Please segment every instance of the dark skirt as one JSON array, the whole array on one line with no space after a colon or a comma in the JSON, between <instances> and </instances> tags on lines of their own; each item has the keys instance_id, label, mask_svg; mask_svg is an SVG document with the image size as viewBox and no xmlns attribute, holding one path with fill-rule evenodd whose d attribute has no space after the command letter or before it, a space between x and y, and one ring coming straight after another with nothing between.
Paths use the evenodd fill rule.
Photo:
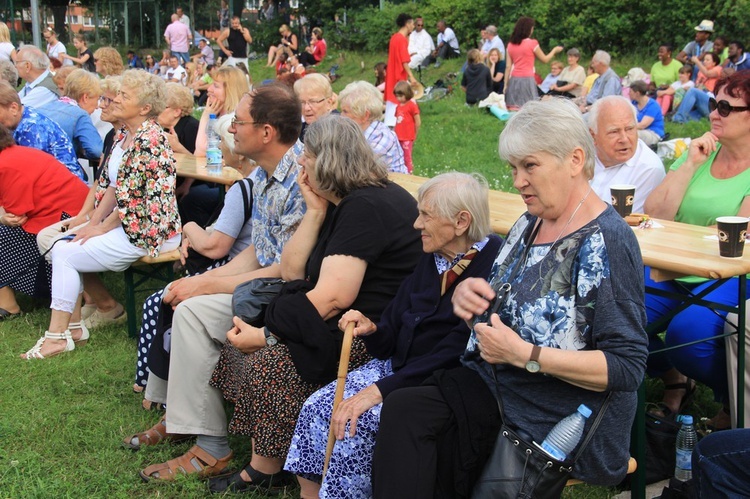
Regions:
<instances>
[{"instance_id":1,"label":"dark skirt","mask_svg":"<svg viewBox=\"0 0 750 499\"><path fill-rule=\"evenodd\" d=\"M0 285L10 282L9 286L14 290L39 299L49 299L50 295L51 275L51 264L40 261L40 254L35 234L31 234L18 227L9 227L0 225L0 269Z\"/></svg>"},{"instance_id":2,"label":"dark skirt","mask_svg":"<svg viewBox=\"0 0 750 499\"><path fill-rule=\"evenodd\" d=\"M324 385L304 382L297 373L287 346L280 343L272 347L265 347L252 354L244 354L226 342L212 377L210 385L221 390L225 399L235 404L235 410L229 426L230 433L248 436L254 438L254 453L264 457L285 459L293 436L297 420L303 404L308 397ZM349 370L356 369L370 360L362 341L355 338L351 352Z\"/></svg>"}]
</instances>

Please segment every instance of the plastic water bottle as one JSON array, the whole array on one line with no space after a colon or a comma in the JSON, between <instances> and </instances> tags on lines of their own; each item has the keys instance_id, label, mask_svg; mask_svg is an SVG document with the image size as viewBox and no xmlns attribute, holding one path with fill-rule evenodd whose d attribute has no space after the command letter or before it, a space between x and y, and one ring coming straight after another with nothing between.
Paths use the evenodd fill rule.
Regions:
<instances>
[{"instance_id":1,"label":"plastic water bottle","mask_svg":"<svg viewBox=\"0 0 750 499\"><path fill-rule=\"evenodd\" d=\"M682 426L677 435L676 442L676 455L675 478L681 481L686 481L692 479L692 467L691 463L692 453L697 441L697 434L693 422L692 416L688 415L680 416L682 422Z\"/></svg>"},{"instance_id":2,"label":"plastic water bottle","mask_svg":"<svg viewBox=\"0 0 750 499\"><path fill-rule=\"evenodd\" d=\"M208 173L220 175L222 167L222 153L220 147L220 138L216 128L216 123L217 119L215 114L210 114L207 129L207 149L206 153Z\"/></svg>"},{"instance_id":3,"label":"plastic water bottle","mask_svg":"<svg viewBox=\"0 0 750 499\"><path fill-rule=\"evenodd\" d=\"M561 420L550 432L540 446L551 456L560 461L564 461L569 454L573 451L581 439L587 419L591 416L592 412L586 405L582 404L578 407L576 412Z\"/></svg>"}]
</instances>

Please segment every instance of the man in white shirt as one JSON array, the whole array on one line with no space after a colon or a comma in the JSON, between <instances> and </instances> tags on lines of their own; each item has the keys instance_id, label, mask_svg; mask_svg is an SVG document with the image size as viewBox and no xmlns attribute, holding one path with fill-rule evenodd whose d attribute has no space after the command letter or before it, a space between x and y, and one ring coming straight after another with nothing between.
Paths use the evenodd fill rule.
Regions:
<instances>
[{"instance_id":1,"label":"man in white shirt","mask_svg":"<svg viewBox=\"0 0 750 499\"><path fill-rule=\"evenodd\" d=\"M503 42L497 34L497 27L493 25L488 25L485 29L486 36L485 41L481 49L482 56L485 58L487 57L491 49L496 48L500 51L502 58L505 54L505 47Z\"/></svg>"},{"instance_id":2,"label":"man in white shirt","mask_svg":"<svg viewBox=\"0 0 750 499\"><path fill-rule=\"evenodd\" d=\"M437 24L438 35L437 36L437 46L435 50L433 50L432 57L436 58L435 68L440 67L442 60L457 57L460 55L460 50L457 38L453 30L447 26L445 20L440 20Z\"/></svg>"},{"instance_id":3,"label":"man in white shirt","mask_svg":"<svg viewBox=\"0 0 750 499\"><path fill-rule=\"evenodd\" d=\"M165 74L164 79L168 82L174 82L182 84L180 85L185 85L187 80L187 73L185 69L180 65L178 57L174 55L172 55L169 60L169 68Z\"/></svg>"},{"instance_id":4,"label":"man in white shirt","mask_svg":"<svg viewBox=\"0 0 750 499\"><path fill-rule=\"evenodd\" d=\"M415 29L410 35L408 48L411 59L409 65L410 68L414 69L421 65L426 66L429 62L429 56L435 48L433 40L428 32L424 28L424 19L418 16L415 20Z\"/></svg>"},{"instance_id":5,"label":"man in white shirt","mask_svg":"<svg viewBox=\"0 0 750 499\"><path fill-rule=\"evenodd\" d=\"M175 12L178 17L178 21L190 28L190 19L184 12L182 7L177 7Z\"/></svg>"},{"instance_id":6,"label":"man in white shirt","mask_svg":"<svg viewBox=\"0 0 750 499\"><path fill-rule=\"evenodd\" d=\"M635 185L634 213L643 213L644 202L653 189L661 183L665 176L665 170L661 160L645 143L638 139L637 130L637 116L635 108L627 99L621 96L607 96L596 101L589 112L588 123L596 148L595 174L590 183L592 188L601 199L607 202L611 201L610 185L627 184Z\"/></svg>"}]
</instances>

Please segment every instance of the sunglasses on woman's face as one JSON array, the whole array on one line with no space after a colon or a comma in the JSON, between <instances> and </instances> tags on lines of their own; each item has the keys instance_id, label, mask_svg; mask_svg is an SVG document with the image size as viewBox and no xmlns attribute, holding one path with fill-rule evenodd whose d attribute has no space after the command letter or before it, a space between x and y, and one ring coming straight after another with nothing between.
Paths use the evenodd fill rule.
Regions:
<instances>
[{"instance_id":1,"label":"sunglasses on woman's face","mask_svg":"<svg viewBox=\"0 0 750 499\"><path fill-rule=\"evenodd\" d=\"M721 117L727 117L733 112L741 112L750 110L750 106L732 106L725 100L718 101L714 98L710 98L708 104L709 112L716 110Z\"/></svg>"}]
</instances>

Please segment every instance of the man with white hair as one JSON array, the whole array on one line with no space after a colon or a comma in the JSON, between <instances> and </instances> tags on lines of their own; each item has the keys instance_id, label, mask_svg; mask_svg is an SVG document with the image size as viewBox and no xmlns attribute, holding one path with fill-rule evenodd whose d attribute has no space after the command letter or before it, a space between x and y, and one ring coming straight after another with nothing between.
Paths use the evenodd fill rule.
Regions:
<instances>
[{"instance_id":1,"label":"man with white hair","mask_svg":"<svg viewBox=\"0 0 750 499\"><path fill-rule=\"evenodd\" d=\"M491 49L496 48L500 51L501 54L504 58L505 52L505 47L503 42L497 33L497 27L493 25L488 25L485 29L486 37L485 41L481 48L481 52L484 59L487 57Z\"/></svg>"},{"instance_id":2,"label":"man with white hair","mask_svg":"<svg viewBox=\"0 0 750 499\"><path fill-rule=\"evenodd\" d=\"M49 57L37 47L30 45L25 45L18 50L15 61L16 68L19 76L26 82L23 88L18 92L23 105L37 108L60 98L60 93L49 69L50 63Z\"/></svg>"},{"instance_id":3,"label":"man with white hair","mask_svg":"<svg viewBox=\"0 0 750 499\"><path fill-rule=\"evenodd\" d=\"M434 42L429 33L424 28L424 21L422 17L415 18L415 30L409 35L408 50L411 57L409 64L410 68L414 69L421 65L424 67L429 63L428 59L430 55L435 48Z\"/></svg>"},{"instance_id":4,"label":"man with white hair","mask_svg":"<svg viewBox=\"0 0 750 499\"><path fill-rule=\"evenodd\" d=\"M635 186L635 197L632 212L642 213L644 203L650 193L665 178L665 170L661 160L644 142L638 139L636 108L623 96L607 96L595 101L588 116L588 125L596 147L595 174L590 184L599 197L608 203L611 199L610 186L618 184L629 184Z\"/></svg>"},{"instance_id":5,"label":"man with white hair","mask_svg":"<svg viewBox=\"0 0 750 499\"><path fill-rule=\"evenodd\" d=\"M587 95L584 103L579 104L582 112L588 112L593 104L598 100L606 96L615 95L621 95L622 89L620 78L610 67L611 58L609 54L602 50L597 50L592 58L591 63L594 70L599 76L595 81L590 91Z\"/></svg>"}]
</instances>

